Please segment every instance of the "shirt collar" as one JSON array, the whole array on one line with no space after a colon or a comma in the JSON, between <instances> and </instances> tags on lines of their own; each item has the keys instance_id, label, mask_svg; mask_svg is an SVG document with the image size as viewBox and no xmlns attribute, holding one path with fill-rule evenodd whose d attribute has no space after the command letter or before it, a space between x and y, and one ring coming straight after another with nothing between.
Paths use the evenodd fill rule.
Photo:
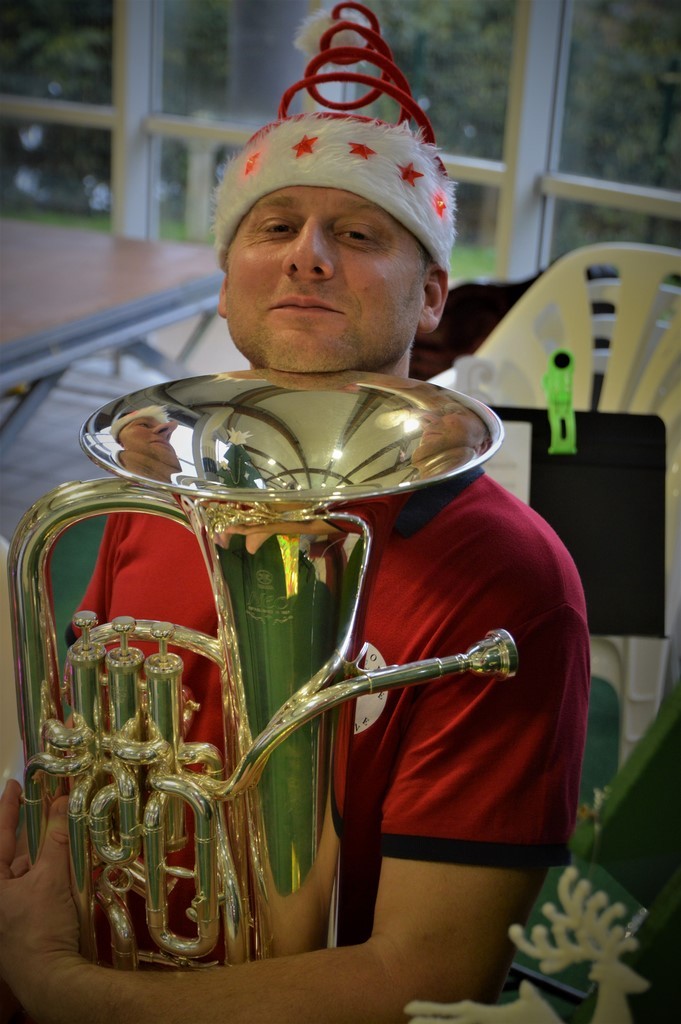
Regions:
<instances>
[{"instance_id":1,"label":"shirt collar","mask_svg":"<svg viewBox=\"0 0 681 1024\"><path fill-rule=\"evenodd\" d=\"M425 526L457 496L484 473L482 466L476 466L452 478L418 490L411 494L400 512L395 523L395 529L405 538L410 537Z\"/></svg>"}]
</instances>

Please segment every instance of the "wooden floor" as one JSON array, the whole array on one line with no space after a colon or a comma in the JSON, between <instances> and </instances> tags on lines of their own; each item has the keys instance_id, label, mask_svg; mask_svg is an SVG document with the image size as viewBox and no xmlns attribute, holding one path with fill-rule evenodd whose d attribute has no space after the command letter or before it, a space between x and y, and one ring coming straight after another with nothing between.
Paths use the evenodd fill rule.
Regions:
<instances>
[{"instance_id":1,"label":"wooden floor","mask_svg":"<svg viewBox=\"0 0 681 1024\"><path fill-rule=\"evenodd\" d=\"M0 225L0 302L3 308L0 323L0 342L4 343L74 322L185 284L218 271L215 254L210 246L186 243L159 242L122 238L98 232L62 228L21 221L1 220Z\"/></svg>"},{"instance_id":2,"label":"wooden floor","mask_svg":"<svg viewBox=\"0 0 681 1024\"><path fill-rule=\"evenodd\" d=\"M161 381L161 376L127 355L123 359L105 352L69 369L16 439L0 451L0 536L9 539L22 515L38 497L64 482L93 478L103 474L81 450L78 439L81 425L97 408L114 398ZM246 361L235 349L228 336L224 322L216 317L197 348L187 362L187 376L247 368ZM149 341L171 359L176 357L193 326L191 320L156 333ZM5 413L0 400L0 415Z\"/></svg>"}]
</instances>

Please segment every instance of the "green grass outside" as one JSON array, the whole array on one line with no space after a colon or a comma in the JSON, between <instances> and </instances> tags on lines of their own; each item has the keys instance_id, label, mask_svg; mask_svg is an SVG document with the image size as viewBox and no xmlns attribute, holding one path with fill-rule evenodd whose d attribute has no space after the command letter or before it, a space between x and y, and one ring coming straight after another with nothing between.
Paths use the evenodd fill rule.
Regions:
<instances>
[{"instance_id":1,"label":"green grass outside","mask_svg":"<svg viewBox=\"0 0 681 1024\"><path fill-rule=\"evenodd\" d=\"M453 251L450 266L450 275L455 281L464 280L474 280L480 278L496 278L496 253L494 247L481 247L469 245L457 244Z\"/></svg>"},{"instance_id":2,"label":"green grass outside","mask_svg":"<svg viewBox=\"0 0 681 1024\"><path fill-rule=\"evenodd\" d=\"M31 209L20 210L4 209L3 216L8 219L19 220L81 230L82 229L110 233L112 228L110 216L106 214L66 214L54 211Z\"/></svg>"}]
</instances>

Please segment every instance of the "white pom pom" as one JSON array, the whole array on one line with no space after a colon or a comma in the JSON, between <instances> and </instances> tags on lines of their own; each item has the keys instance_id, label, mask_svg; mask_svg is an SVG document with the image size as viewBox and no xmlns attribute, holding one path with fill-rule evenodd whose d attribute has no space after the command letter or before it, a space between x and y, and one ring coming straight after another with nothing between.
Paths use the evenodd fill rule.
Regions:
<instances>
[{"instance_id":1,"label":"white pom pom","mask_svg":"<svg viewBox=\"0 0 681 1024\"><path fill-rule=\"evenodd\" d=\"M310 15L302 22L294 40L295 47L310 57L319 53L319 43L324 32L333 25L334 21L327 10L321 9Z\"/></svg>"},{"instance_id":2,"label":"white pom pom","mask_svg":"<svg viewBox=\"0 0 681 1024\"><path fill-rule=\"evenodd\" d=\"M316 56L320 51L320 40L325 31L335 25L338 19L333 19L328 10L320 9L310 15L302 22L294 40L295 47L310 57ZM334 35L332 46L336 47L347 46L362 47L366 45L364 38L356 33L349 30ZM366 19L358 12L350 11L343 16L343 20L354 20L362 24L367 24Z\"/></svg>"}]
</instances>

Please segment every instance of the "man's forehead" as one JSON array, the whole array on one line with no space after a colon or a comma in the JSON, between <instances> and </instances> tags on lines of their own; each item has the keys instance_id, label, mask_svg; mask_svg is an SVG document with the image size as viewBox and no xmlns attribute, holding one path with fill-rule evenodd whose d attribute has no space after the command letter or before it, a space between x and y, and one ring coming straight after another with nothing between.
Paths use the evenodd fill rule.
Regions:
<instances>
[{"instance_id":1,"label":"man's forehead","mask_svg":"<svg viewBox=\"0 0 681 1024\"><path fill-rule=\"evenodd\" d=\"M393 217L378 205L350 191L320 186L289 186L270 193L260 198L252 207L250 213L271 209L291 210L322 206L342 212L365 213L378 216L397 224Z\"/></svg>"}]
</instances>

